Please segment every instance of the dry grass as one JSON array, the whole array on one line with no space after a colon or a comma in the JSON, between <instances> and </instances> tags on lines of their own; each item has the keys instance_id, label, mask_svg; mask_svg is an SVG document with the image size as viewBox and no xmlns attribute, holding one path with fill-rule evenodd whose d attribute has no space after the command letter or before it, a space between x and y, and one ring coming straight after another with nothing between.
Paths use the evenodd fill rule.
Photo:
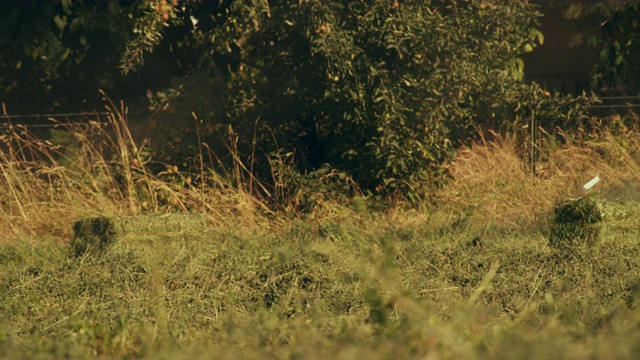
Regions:
<instances>
[{"instance_id":1,"label":"dry grass","mask_svg":"<svg viewBox=\"0 0 640 360\"><path fill-rule=\"evenodd\" d=\"M229 174L225 176L204 167L196 174L179 173L174 166L163 165L166 170L154 175L147 167L152 161L144 144L138 145L128 129L126 108L110 103L107 107L109 114L104 122L100 118L81 125L64 124L51 119L56 125L57 143L36 137L27 126L10 126L0 139L0 228L5 229L0 236L0 241L9 241L29 236L51 235L67 239L70 234L70 224L82 217L124 215L147 213L196 212L205 213L214 226L253 226L267 224L265 214L270 213L260 199L246 191L242 181L235 181Z\"/></svg>"},{"instance_id":2,"label":"dry grass","mask_svg":"<svg viewBox=\"0 0 640 360\"><path fill-rule=\"evenodd\" d=\"M481 141L459 151L456 161L448 166L453 179L436 195L446 211L465 209L473 209L479 222L509 224L516 227L536 223L541 217L549 214L555 202L568 197L583 195L582 185L595 176L600 176L601 182L591 191L600 192L626 184L640 181L640 135L635 131L629 130L616 136L606 132L581 144L569 143L542 148L542 160L536 164L536 176L533 175L531 167L523 162L519 156L518 141L512 136L497 136L495 141Z\"/></svg>"},{"instance_id":3,"label":"dry grass","mask_svg":"<svg viewBox=\"0 0 640 360\"><path fill-rule=\"evenodd\" d=\"M312 188L287 183L296 177L282 178L287 169L274 170L275 191L271 195L251 174L251 165L245 165L237 155L231 170L222 174L213 170L215 164L205 164L204 159L215 159L204 145L197 160L199 169L196 173L179 172L173 165L161 164L165 171L152 173L148 167L160 165L152 159L146 143L139 144L128 129L126 108L108 102L108 117L103 121L99 118L82 125L57 124L58 141L41 140L24 127L12 126L0 138L0 227L4 229L0 241L9 241L29 237L45 235L68 239L71 235L71 224L82 217L128 215L146 213L198 212L206 214L211 224L216 228L236 227L252 231L258 228L278 227L286 223L285 218L267 207L269 197L290 204L288 216L299 217L318 224L349 219L364 222L371 220L364 198L355 196L351 204L333 201ZM436 208L407 210L400 206L389 209L383 216L399 225L413 227L428 223L452 224L466 221L478 228L488 228L496 224L510 228L526 227L548 217L554 203L567 197L580 195L580 186L597 174L602 180L595 190L600 192L638 181L640 177L640 142L637 130L619 126L577 144L565 136L565 143L558 146L556 138L548 135L541 151L541 161L536 164L536 177L522 159L519 138L493 134L494 141L483 140L460 150L456 160L447 167L453 178L436 193ZM302 214L298 209L306 202L313 201L313 211ZM352 194L359 195L357 184L345 184L354 189ZM231 138L229 150L235 149Z\"/></svg>"}]
</instances>

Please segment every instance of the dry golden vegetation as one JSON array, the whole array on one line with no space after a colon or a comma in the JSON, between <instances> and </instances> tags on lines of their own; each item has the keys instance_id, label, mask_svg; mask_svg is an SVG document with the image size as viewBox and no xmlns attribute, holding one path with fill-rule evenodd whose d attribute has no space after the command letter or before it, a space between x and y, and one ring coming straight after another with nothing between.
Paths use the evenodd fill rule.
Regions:
<instances>
[{"instance_id":1,"label":"dry golden vegetation","mask_svg":"<svg viewBox=\"0 0 640 360\"><path fill-rule=\"evenodd\" d=\"M535 166L537 176L533 176L531 165L522 160L522 144L512 136L495 135L493 141L482 141L459 151L456 161L450 164L449 169L453 179L437 194L441 206L450 212L463 209L474 208L479 221L487 223L508 224L518 227L534 224L541 218L547 218L556 202L569 197L583 196L582 185L597 175L602 180L594 190L601 193L638 183L640 179L640 137L637 129L629 129L616 122L615 135L609 130L578 142L561 133L562 144L558 144L555 136L548 136L541 150L541 159Z\"/></svg>"},{"instance_id":2,"label":"dry golden vegetation","mask_svg":"<svg viewBox=\"0 0 640 360\"><path fill-rule=\"evenodd\" d=\"M213 226L229 226L236 224L255 226L266 223L265 214L270 212L260 201L245 190L245 184L230 176L224 177L213 171L204 169L196 174L179 173L174 165L158 164L164 170L153 174L148 167L154 161L148 155L145 143L138 145L127 125L125 108L118 109L111 103L109 117L78 125L58 123L49 140L36 137L26 126L10 126L2 138L2 149L0 161L2 202L0 210L0 226L4 229L3 240L19 239L29 235L36 236L51 235L69 237L70 225L79 218L100 215L106 216L145 213L197 212L206 213Z\"/></svg>"}]
</instances>

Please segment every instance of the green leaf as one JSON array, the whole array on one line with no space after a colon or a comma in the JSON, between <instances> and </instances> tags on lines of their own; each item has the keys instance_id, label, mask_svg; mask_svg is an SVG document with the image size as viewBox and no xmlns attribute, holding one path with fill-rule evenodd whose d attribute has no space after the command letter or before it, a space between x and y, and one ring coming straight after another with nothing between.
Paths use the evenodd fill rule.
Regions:
<instances>
[{"instance_id":1,"label":"green leaf","mask_svg":"<svg viewBox=\"0 0 640 360\"><path fill-rule=\"evenodd\" d=\"M584 7L584 5L580 3L572 3L565 12L565 16L570 19L577 19L581 17L583 13Z\"/></svg>"},{"instance_id":2,"label":"green leaf","mask_svg":"<svg viewBox=\"0 0 640 360\"><path fill-rule=\"evenodd\" d=\"M61 2L63 9L64 13L68 15L71 15L73 11L72 8L73 8L73 4L72 0L61 0Z\"/></svg>"},{"instance_id":3,"label":"green leaf","mask_svg":"<svg viewBox=\"0 0 640 360\"><path fill-rule=\"evenodd\" d=\"M66 27L67 23L67 17L65 16L56 15L54 18L54 22L58 29L62 31Z\"/></svg>"},{"instance_id":4,"label":"green leaf","mask_svg":"<svg viewBox=\"0 0 640 360\"><path fill-rule=\"evenodd\" d=\"M67 48L61 56L61 60L66 60L71 53L71 49Z\"/></svg>"},{"instance_id":5,"label":"green leaf","mask_svg":"<svg viewBox=\"0 0 640 360\"><path fill-rule=\"evenodd\" d=\"M530 31L529 38L532 40L537 41L538 44L543 45L544 41L544 35L540 30L533 28Z\"/></svg>"},{"instance_id":6,"label":"green leaf","mask_svg":"<svg viewBox=\"0 0 640 360\"><path fill-rule=\"evenodd\" d=\"M623 55L619 55L617 56L616 57L614 63L615 66L618 66L626 62L626 60L624 56Z\"/></svg>"},{"instance_id":7,"label":"green leaf","mask_svg":"<svg viewBox=\"0 0 640 360\"><path fill-rule=\"evenodd\" d=\"M535 34L537 38L539 44L542 45L544 44L544 35L541 31L535 30Z\"/></svg>"}]
</instances>

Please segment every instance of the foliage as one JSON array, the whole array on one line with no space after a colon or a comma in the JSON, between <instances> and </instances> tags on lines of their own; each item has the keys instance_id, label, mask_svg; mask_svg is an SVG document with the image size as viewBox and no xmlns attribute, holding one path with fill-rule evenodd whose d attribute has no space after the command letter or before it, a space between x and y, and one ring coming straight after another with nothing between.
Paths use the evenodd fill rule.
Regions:
<instances>
[{"instance_id":1,"label":"foliage","mask_svg":"<svg viewBox=\"0 0 640 360\"><path fill-rule=\"evenodd\" d=\"M118 60L118 45L127 41L120 32L126 25L120 15L121 9L117 2L110 2L100 6L89 5L82 1L62 1L41 3L7 1L2 4L0 10L5 18L0 25L0 62L2 69L0 80L3 85L2 100L9 103L12 110L16 109L21 110L19 100L32 99L29 103L30 107L56 104L63 107L65 101L93 99L97 94L96 90L77 99L75 90L82 91L100 86L106 86L110 82L109 65ZM61 95L61 88L64 84L67 100ZM78 103L73 110L78 110Z\"/></svg>"},{"instance_id":2,"label":"foliage","mask_svg":"<svg viewBox=\"0 0 640 360\"><path fill-rule=\"evenodd\" d=\"M190 44L214 55L202 57L198 76L209 76L210 91L192 90L188 86L176 85L182 96L166 97L159 107L178 107L202 97L216 100L202 111L207 122L230 123L239 134L241 154L253 153L255 140L258 145L258 154L293 153L297 167L303 173L328 165L349 174L365 191L384 194L399 192L404 196L417 197L425 190L423 186L443 173L439 165L452 158L456 147L468 141L476 126L485 125L492 127L513 123L518 98L529 90L521 83L522 63L517 57L543 39L533 27L538 13L525 1L418 2L369 1L291 2L289 3L235 2L213 17L219 25L208 29L197 22ZM228 79L220 86L220 76Z\"/></svg>"},{"instance_id":3,"label":"foliage","mask_svg":"<svg viewBox=\"0 0 640 360\"><path fill-rule=\"evenodd\" d=\"M640 2L636 0L615 0L581 1L572 0L561 2L565 10L565 15L571 19L585 19L597 29L589 30L578 34L578 43L596 48L599 52L598 61L592 77L592 85L593 89L599 89L622 93L636 94L640 89L640 42L640 27L638 19L640 12Z\"/></svg>"},{"instance_id":4,"label":"foliage","mask_svg":"<svg viewBox=\"0 0 640 360\"><path fill-rule=\"evenodd\" d=\"M109 1L105 2L60 0L56 1L3 1L0 5L3 20L0 24L0 68L1 100L6 103L10 111L29 113L54 110L61 111L95 110L101 102L98 89L106 91L115 98L126 98L129 104L135 104L144 98L145 90L166 86L174 73L180 70L180 65L188 66L183 54L173 53L161 45L168 18L167 13L174 13L173 4L165 1ZM140 67L137 74L123 74L118 67L125 60L130 64L148 63L146 67ZM181 24L181 19L171 17L172 23ZM156 50L156 56L144 55L152 50ZM169 32L169 38L179 36Z\"/></svg>"},{"instance_id":5,"label":"foliage","mask_svg":"<svg viewBox=\"0 0 640 360\"><path fill-rule=\"evenodd\" d=\"M543 88L522 84L523 62L517 57L543 41L543 36L535 27L539 12L526 0L418 1L346 0L290 2L248 1L169 1L165 0L98 3L66 0L37 7L27 3L8 9L10 20L2 24L4 30L21 36L0 39L0 65L9 71L1 81L9 98L20 98L42 85L50 97L43 100L54 102L63 86L74 90L64 92L68 108L78 99L90 104L88 97L97 87L138 98L146 94L155 112L154 117L167 136L154 143L168 160L195 160L202 154L203 140L224 168L243 163L252 164L244 175L267 183L273 180L273 161L291 154L292 169L304 176L327 167L353 180L364 193L406 198L418 203L446 173L441 165L453 159L457 148L473 140L478 129L519 129L534 113L551 128L560 122L572 125L584 116L583 100L545 96ZM276 192L274 183L264 193ZM23 25L35 19L33 29Z\"/></svg>"},{"instance_id":6,"label":"foliage","mask_svg":"<svg viewBox=\"0 0 640 360\"><path fill-rule=\"evenodd\" d=\"M272 156L271 164L274 192L270 199L277 207L297 217L311 213L326 204L345 204L355 197L361 194L361 190L348 175L331 168L327 165L306 175L301 175L294 166L292 154L285 154L289 156Z\"/></svg>"}]
</instances>

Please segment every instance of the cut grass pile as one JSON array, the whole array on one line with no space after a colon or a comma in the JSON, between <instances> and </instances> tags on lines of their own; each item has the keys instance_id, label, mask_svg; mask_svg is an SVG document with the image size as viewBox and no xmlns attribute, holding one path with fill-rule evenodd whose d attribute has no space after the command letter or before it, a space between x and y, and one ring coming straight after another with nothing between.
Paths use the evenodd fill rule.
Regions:
<instances>
[{"instance_id":1,"label":"cut grass pile","mask_svg":"<svg viewBox=\"0 0 640 360\"><path fill-rule=\"evenodd\" d=\"M398 206L383 212L371 211L361 197L351 206L321 198L304 214L268 207L259 184L239 161L229 175L203 169L195 174L180 173L170 166L160 173L148 171L152 161L128 134L124 111L113 111L108 123L68 129L77 141L64 147L34 138L25 129L15 128L1 138L0 184L0 357L10 359L67 358L232 359L261 358L312 359L390 359L637 358L640 348L640 256L639 137L632 129L577 145L569 143L548 148L536 179L519 159L515 139L503 138L464 149L449 169L453 179L435 194L436 204L409 211ZM575 190L596 174L603 179L596 191L586 195L602 204L597 236L582 242L580 231L569 234L568 246L550 246L554 225L554 208L577 195ZM278 191L288 193L283 180Z\"/></svg>"},{"instance_id":2,"label":"cut grass pile","mask_svg":"<svg viewBox=\"0 0 640 360\"><path fill-rule=\"evenodd\" d=\"M152 238L160 236L177 237L193 234L203 235L207 233L209 229L205 216L198 214L166 214L162 215L152 214L148 215L109 217L99 217L80 219L73 225L74 237L71 243L71 251L76 256L81 256L87 253L100 254L110 247L124 242L135 243L141 239Z\"/></svg>"}]
</instances>

